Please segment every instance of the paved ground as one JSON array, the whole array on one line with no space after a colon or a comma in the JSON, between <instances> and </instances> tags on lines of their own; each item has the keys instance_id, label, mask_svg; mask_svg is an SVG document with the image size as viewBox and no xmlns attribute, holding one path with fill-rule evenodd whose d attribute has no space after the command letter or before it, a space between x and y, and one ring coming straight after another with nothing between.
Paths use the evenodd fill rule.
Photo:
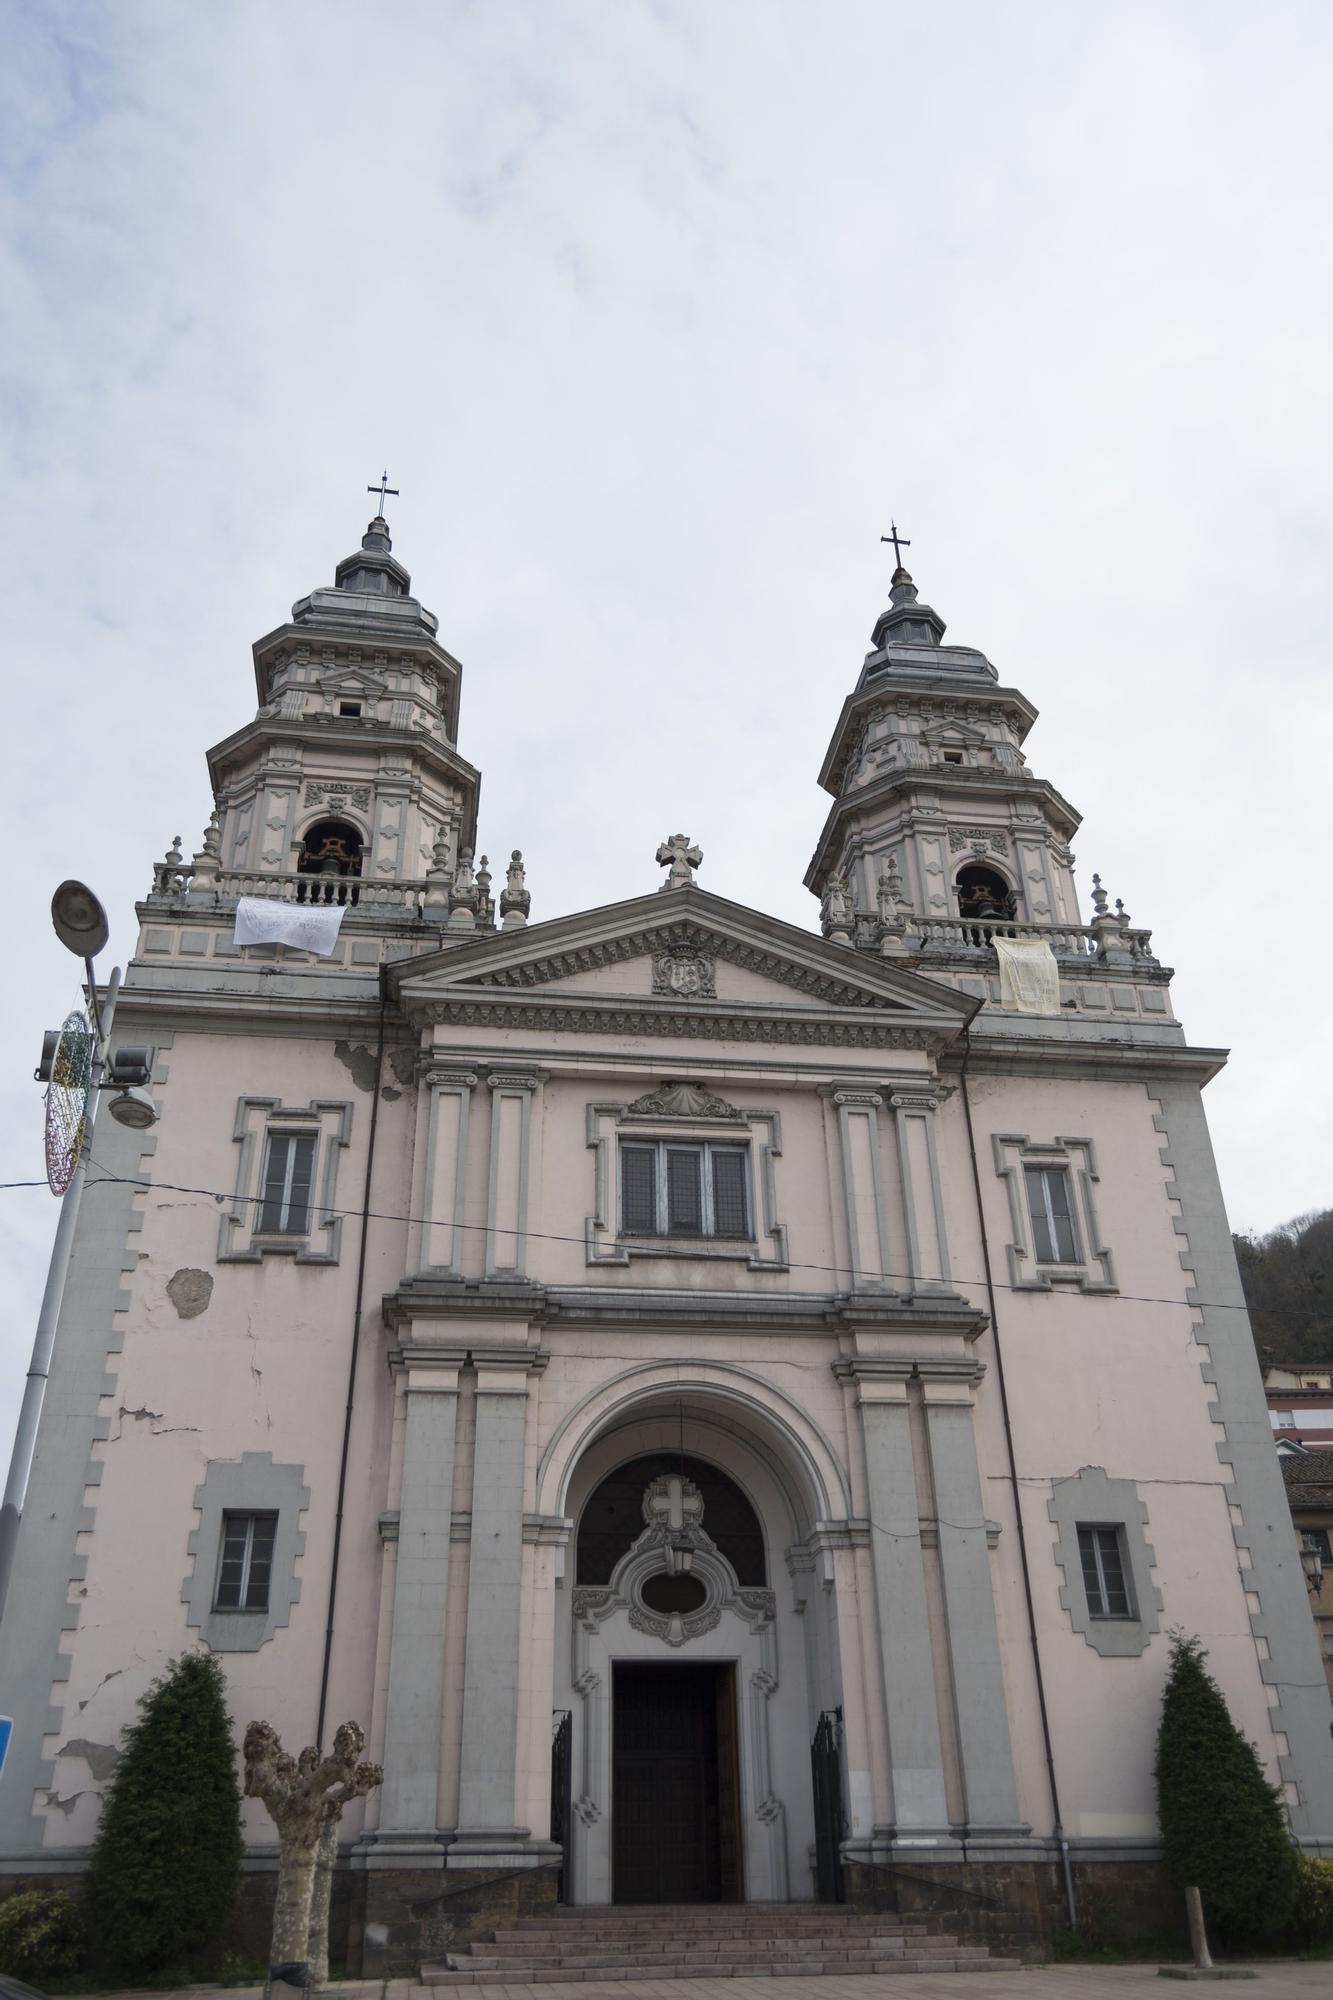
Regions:
<instances>
[{"instance_id":1,"label":"paved ground","mask_svg":"<svg viewBox=\"0 0 1333 2000\"><path fill-rule=\"evenodd\" d=\"M1173 1994L1212 1993L1264 2000L1326 2000L1333 1991L1333 1962L1260 1961L1255 1981L1198 1984L1160 1980L1155 1963L1138 1966L1045 1966L1012 1971L853 1976L783 1977L777 1989L772 1977L586 1983L482 1984L448 1989L448 2000L779 2000L905 2000L1015 2000L1032 1993L1044 2000L1167 2000ZM439 2000L435 1991L405 1980L349 1982L327 1988L331 2000ZM261 2000L262 1988L191 1987L175 1995L161 1993L105 1996L105 2000Z\"/></svg>"}]
</instances>

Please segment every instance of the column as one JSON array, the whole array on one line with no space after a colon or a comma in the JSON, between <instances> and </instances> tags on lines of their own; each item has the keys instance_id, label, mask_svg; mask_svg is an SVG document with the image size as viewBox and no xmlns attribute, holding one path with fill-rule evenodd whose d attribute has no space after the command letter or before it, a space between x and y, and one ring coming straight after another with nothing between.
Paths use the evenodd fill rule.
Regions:
<instances>
[{"instance_id":1,"label":"column","mask_svg":"<svg viewBox=\"0 0 1333 2000\"><path fill-rule=\"evenodd\" d=\"M409 1363L399 1522L385 1718L384 1773L378 1841L438 1848L438 1795L446 1617L448 1609L450 1537L459 1369L456 1362Z\"/></svg>"},{"instance_id":2,"label":"column","mask_svg":"<svg viewBox=\"0 0 1333 2000\"><path fill-rule=\"evenodd\" d=\"M889 1746L895 1847L930 1849L949 1843L950 1835L926 1591L906 1373L864 1375L857 1369L865 1458L879 1632L879 1653Z\"/></svg>"},{"instance_id":3,"label":"column","mask_svg":"<svg viewBox=\"0 0 1333 2000\"><path fill-rule=\"evenodd\" d=\"M531 1830L515 1823L523 1521L524 1439L531 1354L477 1357L476 1428L464 1672L458 1830L447 1855L449 1868L519 1866L542 1857L526 1852Z\"/></svg>"},{"instance_id":4,"label":"column","mask_svg":"<svg viewBox=\"0 0 1333 2000\"><path fill-rule=\"evenodd\" d=\"M936 1144L936 1098L932 1092L896 1092L889 1098L894 1113L912 1294L953 1294Z\"/></svg>"},{"instance_id":5,"label":"column","mask_svg":"<svg viewBox=\"0 0 1333 2000\"><path fill-rule=\"evenodd\" d=\"M989 1838L1013 1841L1031 1830L1021 1823L1002 1670L990 1558L974 1432L971 1388L965 1381L926 1379L922 1382L939 1540L940 1564L945 1600L956 1724L970 1842Z\"/></svg>"}]
</instances>

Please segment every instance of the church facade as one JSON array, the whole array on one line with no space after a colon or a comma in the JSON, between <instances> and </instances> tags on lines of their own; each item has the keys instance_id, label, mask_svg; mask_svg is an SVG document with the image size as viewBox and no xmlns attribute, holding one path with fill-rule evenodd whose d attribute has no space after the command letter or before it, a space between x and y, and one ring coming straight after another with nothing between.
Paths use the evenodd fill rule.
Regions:
<instances>
[{"instance_id":1,"label":"church facade","mask_svg":"<svg viewBox=\"0 0 1333 2000\"><path fill-rule=\"evenodd\" d=\"M223 1657L237 1729L262 1715L292 1748L360 1719L385 1782L347 1816L340 1859L353 1964L401 1969L501 1912L565 1903L845 1900L874 1907L972 1900L1036 1939L1069 1916L1132 1907L1159 1884L1151 1761L1170 1629L1200 1634L1233 1712L1284 1789L1296 1838L1333 1853L1331 1712L1201 1105L1223 1053L1188 1043L1150 937L1096 887L1082 922L1069 847L1079 815L1024 757L1035 711L980 652L954 645L901 568L819 775L832 803L809 873L822 935L712 895L690 836L668 835L632 900L535 922L518 852L498 883L477 848L478 773L458 752L460 674L376 517L357 552L255 647L256 713L208 756L216 809L198 853L159 862L117 1009L116 1040L155 1048L153 1131L100 1122L0 1641L0 1690L16 1731L0 1790L0 1866L23 1879L79 1869L135 1701L172 1655L203 1644ZM307 942L237 943L237 903L253 897ZM271 1880L271 1826L247 1805L253 1878Z\"/></svg>"}]
</instances>

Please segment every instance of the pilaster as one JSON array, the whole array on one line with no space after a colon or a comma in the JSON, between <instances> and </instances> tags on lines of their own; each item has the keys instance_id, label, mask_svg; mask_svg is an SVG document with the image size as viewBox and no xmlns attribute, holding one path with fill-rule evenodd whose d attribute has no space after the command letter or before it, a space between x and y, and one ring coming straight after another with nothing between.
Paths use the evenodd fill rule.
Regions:
<instances>
[{"instance_id":1,"label":"pilaster","mask_svg":"<svg viewBox=\"0 0 1333 2000\"><path fill-rule=\"evenodd\" d=\"M833 1083L822 1092L834 1107L837 1119L848 1241L848 1253L852 1291L891 1287L891 1254L886 1227L883 1197L879 1113L885 1100L876 1090Z\"/></svg>"},{"instance_id":2,"label":"pilaster","mask_svg":"<svg viewBox=\"0 0 1333 2000\"><path fill-rule=\"evenodd\" d=\"M486 1274L488 1278L520 1278L525 1277L530 1149L534 1099L544 1079L539 1071L495 1071L488 1075L491 1098L490 1170L489 1175L486 1242Z\"/></svg>"},{"instance_id":3,"label":"pilaster","mask_svg":"<svg viewBox=\"0 0 1333 2000\"><path fill-rule=\"evenodd\" d=\"M419 1273L461 1278L464 1243L462 1225L466 1183L471 1097L478 1078L469 1068L433 1064L422 1073L421 1088L428 1093L426 1149L422 1172L422 1199L416 1267Z\"/></svg>"},{"instance_id":4,"label":"pilaster","mask_svg":"<svg viewBox=\"0 0 1333 2000\"><path fill-rule=\"evenodd\" d=\"M463 1696L458 1829L447 1856L449 1869L527 1866L547 1858L546 1845L532 1846L530 1827L515 1825L524 1521L524 1450L528 1389L535 1356L530 1353L474 1352L477 1365L475 1444Z\"/></svg>"},{"instance_id":5,"label":"pilaster","mask_svg":"<svg viewBox=\"0 0 1333 2000\"><path fill-rule=\"evenodd\" d=\"M921 1382L947 1626L950 1668L969 1845L989 1840L1011 1842L1030 1831L1020 1820L984 1507L973 1423L972 1390L966 1379L925 1377Z\"/></svg>"},{"instance_id":6,"label":"pilaster","mask_svg":"<svg viewBox=\"0 0 1333 2000\"><path fill-rule=\"evenodd\" d=\"M933 1090L896 1090L889 1099L894 1116L911 1289L913 1293L953 1294L936 1136L937 1098Z\"/></svg>"},{"instance_id":7,"label":"pilaster","mask_svg":"<svg viewBox=\"0 0 1333 2000\"><path fill-rule=\"evenodd\" d=\"M441 1721L444 1687L445 1634L449 1596L449 1561L460 1356L410 1360L407 1373L406 1420L385 1716L384 1775L376 1849L393 1848L399 1858L385 1865L440 1866L444 1858L437 1833Z\"/></svg>"},{"instance_id":8,"label":"pilaster","mask_svg":"<svg viewBox=\"0 0 1333 2000\"><path fill-rule=\"evenodd\" d=\"M864 1445L879 1634L879 1653L892 1785L894 1844L917 1851L952 1847L935 1685L908 1391L909 1367L883 1363L867 1368L855 1366Z\"/></svg>"}]
</instances>

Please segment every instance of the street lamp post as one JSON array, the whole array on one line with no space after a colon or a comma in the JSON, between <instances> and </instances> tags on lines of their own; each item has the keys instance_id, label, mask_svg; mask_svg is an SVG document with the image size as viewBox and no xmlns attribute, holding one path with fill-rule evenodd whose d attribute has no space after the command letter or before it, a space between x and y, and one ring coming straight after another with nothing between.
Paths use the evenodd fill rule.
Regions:
<instances>
[{"instance_id":1,"label":"street lamp post","mask_svg":"<svg viewBox=\"0 0 1333 2000\"><path fill-rule=\"evenodd\" d=\"M80 882L63 882L52 899L52 922L60 941L83 960L95 1026L90 1090L77 1162L62 1201L21 1405L7 1482L0 1511L0 1618L4 1610L73 1245L100 1090L113 1087L118 1093L109 1108L119 1122L141 1127L153 1123L157 1116L145 1089L130 1087L146 1081L151 1069L151 1051L124 1051L136 1059L129 1064L110 1060L108 1046L122 975L119 967L112 970L103 1004L99 1010L93 960L108 942L109 930L105 913L95 894Z\"/></svg>"}]
</instances>

